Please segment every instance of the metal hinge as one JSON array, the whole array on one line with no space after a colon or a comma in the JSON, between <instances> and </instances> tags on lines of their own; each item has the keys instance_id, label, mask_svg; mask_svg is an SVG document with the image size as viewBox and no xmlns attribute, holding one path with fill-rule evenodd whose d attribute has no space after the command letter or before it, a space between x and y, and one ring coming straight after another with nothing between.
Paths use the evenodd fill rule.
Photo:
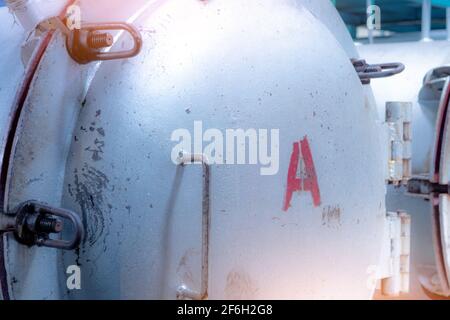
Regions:
<instances>
[{"instance_id":1,"label":"metal hinge","mask_svg":"<svg viewBox=\"0 0 450 320\"><path fill-rule=\"evenodd\" d=\"M403 293L408 293L410 288L410 267L411 217L406 212L400 211L398 212L389 212L386 217L385 233L385 237L378 277L379 281L379 287L383 295L393 297L398 296Z\"/></svg>"},{"instance_id":2,"label":"metal hinge","mask_svg":"<svg viewBox=\"0 0 450 320\"><path fill-rule=\"evenodd\" d=\"M73 250L79 246L84 234L84 229L79 215L71 211L65 209L52 207L36 201L29 201L20 205L13 213L3 214L0 218L0 232L10 232L14 233L15 239L20 243L27 246L36 246L67 250ZM65 227L64 221L68 221L71 225L69 229L72 235L69 239L59 239L51 238L51 234L61 234Z\"/></svg>"},{"instance_id":3,"label":"metal hinge","mask_svg":"<svg viewBox=\"0 0 450 320\"><path fill-rule=\"evenodd\" d=\"M406 184L412 175L412 125L412 103L406 102L388 102L386 105L386 121L388 128L389 141L388 160L388 181L395 185Z\"/></svg>"},{"instance_id":4,"label":"metal hinge","mask_svg":"<svg viewBox=\"0 0 450 320\"><path fill-rule=\"evenodd\" d=\"M66 38L66 46L68 53L73 60L80 64L85 64L96 61L100 61L122 59L130 58L138 55L142 48L143 42L140 32L132 25L128 23L122 22L98 23L86 24L81 25L81 28L70 30L66 25L63 20L58 17L53 17L40 23L38 27L40 31L58 30L62 32ZM114 46L114 38L108 31L114 31L127 32L133 40L133 46L130 50L125 50L109 52L102 50Z\"/></svg>"},{"instance_id":5,"label":"metal hinge","mask_svg":"<svg viewBox=\"0 0 450 320\"><path fill-rule=\"evenodd\" d=\"M360 78L363 85L370 84L371 79L389 77L403 72L405 68L404 64L400 63L394 63L372 64L368 64L365 60L361 59L360 60L356 59L352 59L351 61Z\"/></svg>"}]
</instances>

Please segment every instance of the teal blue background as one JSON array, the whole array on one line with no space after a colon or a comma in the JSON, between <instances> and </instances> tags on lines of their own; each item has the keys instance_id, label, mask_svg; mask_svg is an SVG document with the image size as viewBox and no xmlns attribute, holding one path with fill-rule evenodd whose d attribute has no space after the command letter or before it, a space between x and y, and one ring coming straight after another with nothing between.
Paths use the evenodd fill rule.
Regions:
<instances>
[{"instance_id":1,"label":"teal blue background","mask_svg":"<svg viewBox=\"0 0 450 320\"><path fill-rule=\"evenodd\" d=\"M373 4L379 5L381 9L382 29L400 32L407 32L420 31L421 7L422 0L372 0ZM355 27L366 24L366 0L330 0L335 4L349 28L349 30L355 30ZM432 0L433 5L432 16L433 14L432 25L432 29L445 29L445 7L450 7L450 0ZM0 6L4 6L4 0L0 0Z\"/></svg>"}]
</instances>

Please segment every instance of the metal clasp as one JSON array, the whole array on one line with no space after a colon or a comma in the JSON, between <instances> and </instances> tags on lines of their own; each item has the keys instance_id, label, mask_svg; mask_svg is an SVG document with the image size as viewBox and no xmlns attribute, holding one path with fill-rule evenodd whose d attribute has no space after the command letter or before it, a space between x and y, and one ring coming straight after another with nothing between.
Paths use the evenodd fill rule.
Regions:
<instances>
[{"instance_id":1,"label":"metal clasp","mask_svg":"<svg viewBox=\"0 0 450 320\"><path fill-rule=\"evenodd\" d=\"M47 30L60 30L66 38L66 46L69 54L73 60L80 64L85 64L96 61L100 61L122 59L130 58L139 54L142 48L143 41L140 32L131 24L123 22L95 23L87 24L83 24L80 29L76 29L70 30L63 21L58 17L53 17L42 22L38 26L38 30L44 31ZM133 47L127 50L108 52L104 51L105 48L113 47L114 42L114 38L108 31L124 31L129 33L133 40Z\"/></svg>"},{"instance_id":2,"label":"metal clasp","mask_svg":"<svg viewBox=\"0 0 450 320\"><path fill-rule=\"evenodd\" d=\"M94 24L84 24L81 29L76 29L71 32L70 36L66 38L66 43L68 52L72 59L81 64L86 64L90 62L131 58L139 54L142 47L142 38L140 32L131 24L119 22L112 22L114 23ZM113 36L107 32L102 31L120 30L128 32L131 36L134 44L132 48L128 50L108 52L101 51L105 48L110 47L114 44Z\"/></svg>"},{"instance_id":3,"label":"metal clasp","mask_svg":"<svg viewBox=\"0 0 450 320\"><path fill-rule=\"evenodd\" d=\"M394 63L372 64L368 64L364 59L358 60L353 58L351 61L360 78L363 85L370 84L371 79L388 77L404 72L405 68L404 64L400 63Z\"/></svg>"},{"instance_id":4,"label":"metal clasp","mask_svg":"<svg viewBox=\"0 0 450 320\"><path fill-rule=\"evenodd\" d=\"M29 201L20 205L16 212L14 230L14 235L19 243L29 246L33 246L46 247L67 250L72 250L79 246L84 234L84 229L80 217L75 213L66 209L56 208L34 201ZM50 238L50 234L58 234L62 232L64 228L64 220L68 220L72 225L72 237L68 240L58 240Z\"/></svg>"}]
</instances>

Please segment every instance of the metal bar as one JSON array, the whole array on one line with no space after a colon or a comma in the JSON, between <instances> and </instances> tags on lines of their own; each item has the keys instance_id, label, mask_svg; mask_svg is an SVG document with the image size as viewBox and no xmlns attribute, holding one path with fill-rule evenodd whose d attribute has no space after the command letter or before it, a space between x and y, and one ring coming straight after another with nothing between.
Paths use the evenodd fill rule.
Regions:
<instances>
[{"instance_id":1,"label":"metal bar","mask_svg":"<svg viewBox=\"0 0 450 320\"><path fill-rule=\"evenodd\" d=\"M431 0L423 0L422 7L422 40L425 41L430 41L431 39L430 35L431 29L431 8L432 10Z\"/></svg>"},{"instance_id":2,"label":"metal bar","mask_svg":"<svg viewBox=\"0 0 450 320\"><path fill-rule=\"evenodd\" d=\"M210 216L210 167L208 158L204 155L186 154L182 154L179 160L179 165L183 167L187 164L201 163L203 168L202 195L202 259L201 282L201 289L199 294L183 285L178 289L177 297L180 299L205 300L208 296L209 261Z\"/></svg>"}]
</instances>

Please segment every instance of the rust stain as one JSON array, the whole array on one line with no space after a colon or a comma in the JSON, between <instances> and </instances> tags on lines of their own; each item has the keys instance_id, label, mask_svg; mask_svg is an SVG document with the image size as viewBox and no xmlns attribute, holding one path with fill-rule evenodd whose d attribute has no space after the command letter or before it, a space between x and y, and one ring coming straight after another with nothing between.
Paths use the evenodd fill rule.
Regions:
<instances>
[{"instance_id":1,"label":"rust stain","mask_svg":"<svg viewBox=\"0 0 450 320\"><path fill-rule=\"evenodd\" d=\"M258 291L258 289L256 285L253 281L251 277L247 272L240 270L233 270L229 272L227 277L225 291L225 295L226 299L237 300L251 300L256 298Z\"/></svg>"},{"instance_id":2,"label":"rust stain","mask_svg":"<svg viewBox=\"0 0 450 320\"><path fill-rule=\"evenodd\" d=\"M180 260L177 267L177 273L180 278L185 285L192 286L199 281L200 274L196 275L192 272L192 268L198 264L197 260L199 260L200 253L196 249L191 248L186 251Z\"/></svg>"},{"instance_id":3,"label":"rust stain","mask_svg":"<svg viewBox=\"0 0 450 320\"><path fill-rule=\"evenodd\" d=\"M322 225L331 228L335 227L339 227L342 225L341 222L341 208L338 206L327 206L323 208L322 215Z\"/></svg>"}]
</instances>

